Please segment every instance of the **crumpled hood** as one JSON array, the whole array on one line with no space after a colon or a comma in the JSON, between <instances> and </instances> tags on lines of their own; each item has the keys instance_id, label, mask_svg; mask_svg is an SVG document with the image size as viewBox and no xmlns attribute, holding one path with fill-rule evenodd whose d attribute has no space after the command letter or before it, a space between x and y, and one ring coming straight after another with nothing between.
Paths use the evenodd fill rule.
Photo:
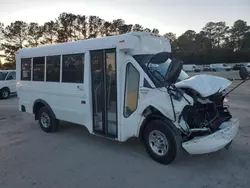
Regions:
<instances>
[{"instance_id":1,"label":"crumpled hood","mask_svg":"<svg viewBox=\"0 0 250 188\"><path fill-rule=\"evenodd\" d=\"M227 87L231 85L232 82L227 79L221 77L209 75L195 75L197 76L193 76L185 80L179 82L174 85L178 88L189 88L194 90L200 93L202 97L207 97L214 94L219 91L220 92L227 88Z\"/></svg>"}]
</instances>

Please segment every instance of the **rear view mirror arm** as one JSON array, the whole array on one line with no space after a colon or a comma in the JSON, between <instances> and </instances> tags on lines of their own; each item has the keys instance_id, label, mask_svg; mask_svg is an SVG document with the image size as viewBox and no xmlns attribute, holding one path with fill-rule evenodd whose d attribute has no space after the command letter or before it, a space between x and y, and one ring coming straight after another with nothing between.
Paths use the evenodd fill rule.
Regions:
<instances>
[{"instance_id":1,"label":"rear view mirror arm","mask_svg":"<svg viewBox=\"0 0 250 188\"><path fill-rule=\"evenodd\" d=\"M241 85L248 80L250 80L250 77L244 80L236 86L230 90L223 96L224 98L230 93L240 86Z\"/></svg>"}]
</instances>

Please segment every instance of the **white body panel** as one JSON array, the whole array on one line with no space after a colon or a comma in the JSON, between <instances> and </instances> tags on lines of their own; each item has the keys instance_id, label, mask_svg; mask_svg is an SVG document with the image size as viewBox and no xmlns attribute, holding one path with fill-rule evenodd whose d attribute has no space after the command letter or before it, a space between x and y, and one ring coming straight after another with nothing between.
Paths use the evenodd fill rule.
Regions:
<instances>
[{"instance_id":1,"label":"white body panel","mask_svg":"<svg viewBox=\"0 0 250 188\"><path fill-rule=\"evenodd\" d=\"M227 88L232 82L224 78L210 75L197 75L177 83L174 85L178 88L189 88L194 90L198 92L203 96L201 97L206 97L211 95L217 92L220 92Z\"/></svg>"},{"instance_id":2,"label":"white body panel","mask_svg":"<svg viewBox=\"0 0 250 188\"><path fill-rule=\"evenodd\" d=\"M15 72L17 71L13 70L0 70L0 72L2 72L7 73L5 78L4 80L0 80L0 90L4 88L8 88L10 91L10 93L16 93L17 89L16 91L16 79ZM10 76L14 75L12 76L15 76L11 79L10 80Z\"/></svg>"}]
</instances>

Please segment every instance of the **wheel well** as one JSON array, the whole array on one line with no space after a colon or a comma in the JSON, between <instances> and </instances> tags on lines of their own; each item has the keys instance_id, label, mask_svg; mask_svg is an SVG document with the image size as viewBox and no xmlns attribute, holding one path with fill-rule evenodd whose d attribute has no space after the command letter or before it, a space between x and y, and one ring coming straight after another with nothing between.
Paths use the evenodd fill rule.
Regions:
<instances>
[{"instance_id":1,"label":"wheel well","mask_svg":"<svg viewBox=\"0 0 250 188\"><path fill-rule=\"evenodd\" d=\"M4 90L5 89L9 91L11 90L7 87L4 87L0 89L0 90Z\"/></svg>"},{"instance_id":2,"label":"wheel well","mask_svg":"<svg viewBox=\"0 0 250 188\"><path fill-rule=\"evenodd\" d=\"M38 120L38 114L40 109L45 106L49 109L51 113L55 116L54 112L53 111L49 105L48 103L41 99L39 99L35 101L33 107L33 114L35 114L35 120Z\"/></svg>"},{"instance_id":3,"label":"wheel well","mask_svg":"<svg viewBox=\"0 0 250 188\"><path fill-rule=\"evenodd\" d=\"M38 118L38 113L41 108L45 106L46 105L42 102L36 102L33 107L33 114L35 114L35 120L39 119Z\"/></svg>"},{"instance_id":4,"label":"wheel well","mask_svg":"<svg viewBox=\"0 0 250 188\"><path fill-rule=\"evenodd\" d=\"M162 120L166 118L159 110L152 106L148 106L143 112L142 114L145 118L140 127L139 134L139 139L142 140L143 140L143 133L147 124L151 121L157 119L162 119Z\"/></svg>"}]
</instances>

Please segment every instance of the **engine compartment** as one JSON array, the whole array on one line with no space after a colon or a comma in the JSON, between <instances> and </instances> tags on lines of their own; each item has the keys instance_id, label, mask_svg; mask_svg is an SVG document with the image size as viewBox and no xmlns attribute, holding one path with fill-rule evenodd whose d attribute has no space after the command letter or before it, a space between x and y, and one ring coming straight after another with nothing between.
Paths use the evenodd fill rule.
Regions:
<instances>
[{"instance_id":1,"label":"engine compartment","mask_svg":"<svg viewBox=\"0 0 250 188\"><path fill-rule=\"evenodd\" d=\"M185 106L183 110L181 115L184 120L188 126L189 127L190 135L188 135L192 137L197 136L201 136L209 134L219 130L220 125L224 122L230 120L232 117L229 111L227 106L223 104L224 97L222 93L222 92L214 94L208 97L204 98L195 91L191 89L185 89L185 93L192 97L194 99L194 103L193 106L189 105Z\"/></svg>"}]
</instances>

